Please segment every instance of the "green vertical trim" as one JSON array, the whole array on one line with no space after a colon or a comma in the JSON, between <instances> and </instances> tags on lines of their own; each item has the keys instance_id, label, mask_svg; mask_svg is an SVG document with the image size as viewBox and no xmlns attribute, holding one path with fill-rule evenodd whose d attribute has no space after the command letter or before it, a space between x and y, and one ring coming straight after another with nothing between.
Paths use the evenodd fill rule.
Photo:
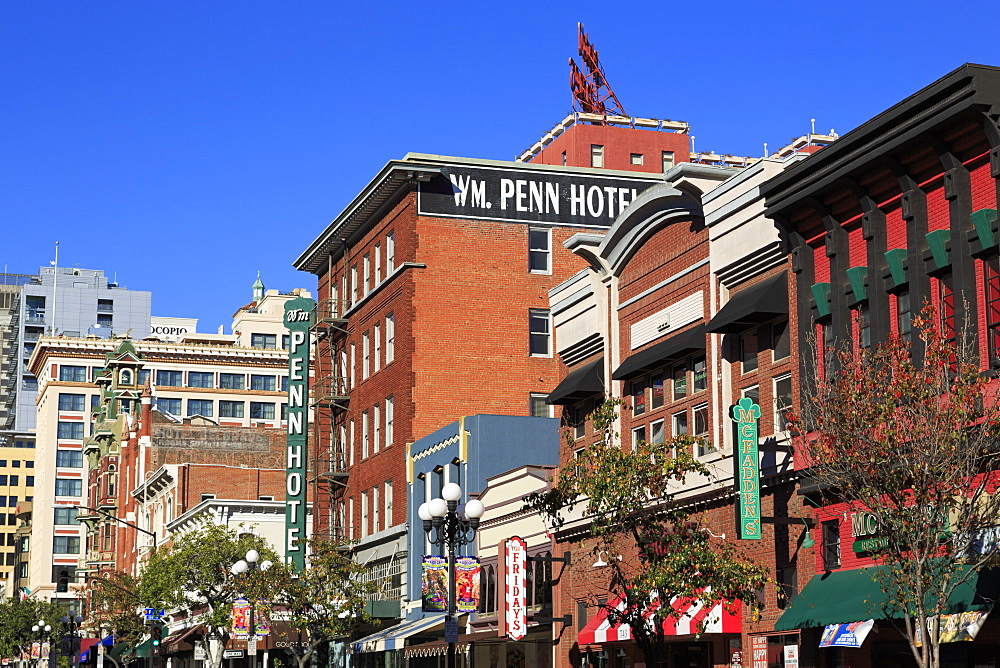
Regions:
<instances>
[{"instance_id":1,"label":"green vertical trim","mask_svg":"<svg viewBox=\"0 0 1000 668\"><path fill-rule=\"evenodd\" d=\"M971 213L971 219L978 236L983 249L990 248L997 245L996 237L993 232L993 226L997 219L997 211L993 209L981 209Z\"/></svg>"},{"instance_id":2,"label":"green vertical trim","mask_svg":"<svg viewBox=\"0 0 1000 668\"><path fill-rule=\"evenodd\" d=\"M949 256L947 246L951 234L949 230L936 230L925 235L932 257L937 269L942 269L950 265Z\"/></svg>"},{"instance_id":3,"label":"green vertical trim","mask_svg":"<svg viewBox=\"0 0 1000 668\"><path fill-rule=\"evenodd\" d=\"M897 248L885 252L884 254L895 288L907 282L906 273L907 250Z\"/></svg>"},{"instance_id":4,"label":"green vertical trim","mask_svg":"<svg viewBox=\"0 0 1000 668\"><path fill-rule=\"evenodd\" d=\"M824 317L830 315L830 300L831 284L827 282L825 283L817 283L811 286L811 290L815 300L818 313L820 317Z\"/></svg>"},{"instance_id":5,"label":"green vertical trim","mask_svg":"<svg viewBox=\"0 0 1000 668\"><path fill-rule=\"evenodd\" d=\"M847 268L846 273L856 300L861 301L867 299L867 290L868 268L863 266Z\"/></svg>"}]
</instances>

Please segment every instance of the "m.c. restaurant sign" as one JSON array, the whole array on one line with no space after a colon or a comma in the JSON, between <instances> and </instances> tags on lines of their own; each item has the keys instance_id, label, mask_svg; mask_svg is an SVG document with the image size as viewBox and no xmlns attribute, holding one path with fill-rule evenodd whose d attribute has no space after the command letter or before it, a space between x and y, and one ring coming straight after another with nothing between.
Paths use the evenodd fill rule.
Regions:
<instances>
[{"instance_id":1,"label":"m.c. restaurant sign","mask_svg":"<svg viewBox=\"0 0 1000 668\"><path fill-rule=\"evenodd\" d=\"M738 495L737 510L738 514L737 523L739 538L744 539L762 539L762 526L760 502L760 469L758 445L758 421L761 415L761 409L751 398L743 397L731 410L731 418L735 424L736 432L736 446L734 450L734 469Z\"/></svg>"}]
</instances>

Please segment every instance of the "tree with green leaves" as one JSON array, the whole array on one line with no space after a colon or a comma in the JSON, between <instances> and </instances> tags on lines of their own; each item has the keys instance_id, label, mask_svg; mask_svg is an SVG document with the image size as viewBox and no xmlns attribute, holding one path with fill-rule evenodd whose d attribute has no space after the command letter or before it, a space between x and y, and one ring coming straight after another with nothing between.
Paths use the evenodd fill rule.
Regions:
<instances>
[{"instance_id":1,"label":"tree with green leaves","mask_svg":"<svg viewBox=\"0 0 1000 668\"><path fill-rule=\"evenodd\" d=\"M290 565L281 564L273 567L275 578L270 600L277 616L286 620L290 625L303 633L301 649L296 655L299 668L306 668L317 649L333 640L348 638L356 629L370 620L365 608L366 601L376 590L379 583L364 577L369 570L352 559L349 552L327 541L309 541L309 549L305 571L298 572Z\"/></svg>"},{"instance_id":2,"label":"tree with green leaves","mask_svg":"<svg viewBox=\"0 0 1000 668\"><path fill-rule=\"evenodd\" d=\"M184 610L207 630L203 640L209 668L221 667L224 647L229 638L232 621L232 606L235 599L243 597L252 601L269 600L279 573L271 569L240 579L234 578L230 569L237 562L243 559L249 550L257 550L263 560L278 561L276 554L262 537L215 525L207 525L180 537L167 549L159 550L150 558L142 575L140 589L152 596L161 596L167 609Z\"/></svg>"},{"instance_id":3,"label":"tree with green leaves","mask_svg":"<svg viewBox=\"0 0 1000 668\"><path fill-rule=\"evenodd\" d=\"M767 568L744 557L733 543L716 540L700 527L694 510L678 498L688 477L711 478L709 469L691 455L699 439L683 435L665 443L638 442L630 451L623 448L613 427L617 419L620 400L608 400L590 415L599 439L561 467L550 491L530 496L527 503L560 527L565 521L565 514L577 507L590 522L590 534L597 543L596 551L608 555L608 590L623 597L615 606L601 601L611 623L629 626L634 641L643 653L648 666L659 666L666 646L664 622L680 615L671 603L674 599L689 600L711 607L721 602L731 610L739 604L752 613L759 607L756 592L769 581Z\"/></svg>"},{"instance_id":4,"label":"tree with green leaves","mask_svg":"<svg viewBox=\"0 0 1000 668\"><path fill-rule=\"evenodd\" d=\"M914 659L921 668L939 668L942 616L955 611L948 603L962 589L974 584L982 568L996 564L1000 550L1000 450L1000 407L996 379L981 373L979 360L967 336L942 333L941 323L930 307L914 320L912 334L921 339L922 359L915 361L908 341L898 336L872 347L850 346L825 351L814 360L821 373L803 375L802 406L792 422L799 433L795 446L811 466L807 472L825 492L823 502L869 517L877 536L862 545L877 566L872 576L884 593L884 600L868 602L870 616L891 620L907 640Z\"/></svg>"},{"instance_id":5,"label":"tree with green leaves","mask_svg":"<svg viewBox=\"0 0 1000 668\"><path fill-rule=\"evenodd\" d=\"M0 601L0 656L11 658L19 657L30 651L32 643L39 640L37 634L31 630L40 620L52 628L52 638L57 638L62 627L61 618L65 613L64 609L53 603L36 599L15 597Z\"/></svg>"}]
</instances>

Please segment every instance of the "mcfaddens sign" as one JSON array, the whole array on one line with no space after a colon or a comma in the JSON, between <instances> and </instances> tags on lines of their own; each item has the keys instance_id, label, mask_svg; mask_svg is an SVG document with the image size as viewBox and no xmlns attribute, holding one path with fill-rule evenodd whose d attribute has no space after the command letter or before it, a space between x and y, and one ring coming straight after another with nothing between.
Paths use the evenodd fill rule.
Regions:
<instances>
[{"instance_id":1,"label":"mcfaddens sign","mask_svg":"<svg viewBox=\"0 0 1000 668\"><path fill-rule=\"evenodd\" d=\"M758 421L761 415L761 409L751 398L743 397L731 410L731 418L735 424L736 432L734 455L734 467L738 497L737 510L738 514L737 523L740 539L762 539L762 528L760 504L760 470L758 448Z\"/></svg>"},{"instance_id":2,"label":"mcfaddens sign","mask_svg":"<svg viewBox=\"0 0 1000 668\"><path fill-rule=\"evenodd\" d=\"M438 216L472 218L531 223L567 224L608 228L618 215L647 188L662 181L656 178L634 178L495 167L446 166L429 182L420 184L418 208L420 214Z\"/></svg>"},{"instance_id":3,"label":"mcfaddens sign","mask_svg":"<svg viewBox=\"0 0 1000 668\"><path fill-rule=\"evenodd\" d=\"M298 569L304 569L305 549L303 544L306 534L306 491L305 487L306 465L307 404L310 355L310 341L309 332L316 304L314 300L300 297L286 302L284 306L284 323L290 334L288 351L289 363L287 425L285 553L286 559Z\"/></svg>"}]
</instances>

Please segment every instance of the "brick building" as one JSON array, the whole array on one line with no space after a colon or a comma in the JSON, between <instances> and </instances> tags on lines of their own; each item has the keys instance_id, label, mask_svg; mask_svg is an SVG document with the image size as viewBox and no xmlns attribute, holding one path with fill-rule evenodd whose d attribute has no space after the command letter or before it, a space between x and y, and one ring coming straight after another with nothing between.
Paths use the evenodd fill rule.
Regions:
<instances>
[{"instance_id":1,"label":"brick building","mask_svg":"<svg viewBox=\"0 0 1000 668\"><path fill-rule=\"evenodd\" d=\"M934 304L944 333L969 332L984 374L995 374L1000 356L1000 278L996 213L1000 171L1000 68L964 65L843 136L837 143L762 185L768 216L780 223L790 243L794 290L798 293L795 338L802 347L811 337L825 345L874 346L894 335L906 336L923 304ZM802 634L803 648L816 646L823 626L858 622L874 616L859 583L872 580L858 569L873 564L860 541L868 535L852 527L853 511L847 500L818 510L813 569L826 574L809 580L799 599L776 624L781 633ZM828 648L804 664L826 666L890 666L909 651L906 641L875 615L880 634L874 634L858 649ZM993 661L999 653L997 620L989 620L975 641L942 644L941 663L967 667ZM811 503L821 503L820 490L811 485L800 492ZM801 374L820 373L809 356L802 356ZM917 362L923 357L922 342L914 335L911 350ZM833 596L847 605L835 613L826 604Z\"/></svg>"}]
</instances>

